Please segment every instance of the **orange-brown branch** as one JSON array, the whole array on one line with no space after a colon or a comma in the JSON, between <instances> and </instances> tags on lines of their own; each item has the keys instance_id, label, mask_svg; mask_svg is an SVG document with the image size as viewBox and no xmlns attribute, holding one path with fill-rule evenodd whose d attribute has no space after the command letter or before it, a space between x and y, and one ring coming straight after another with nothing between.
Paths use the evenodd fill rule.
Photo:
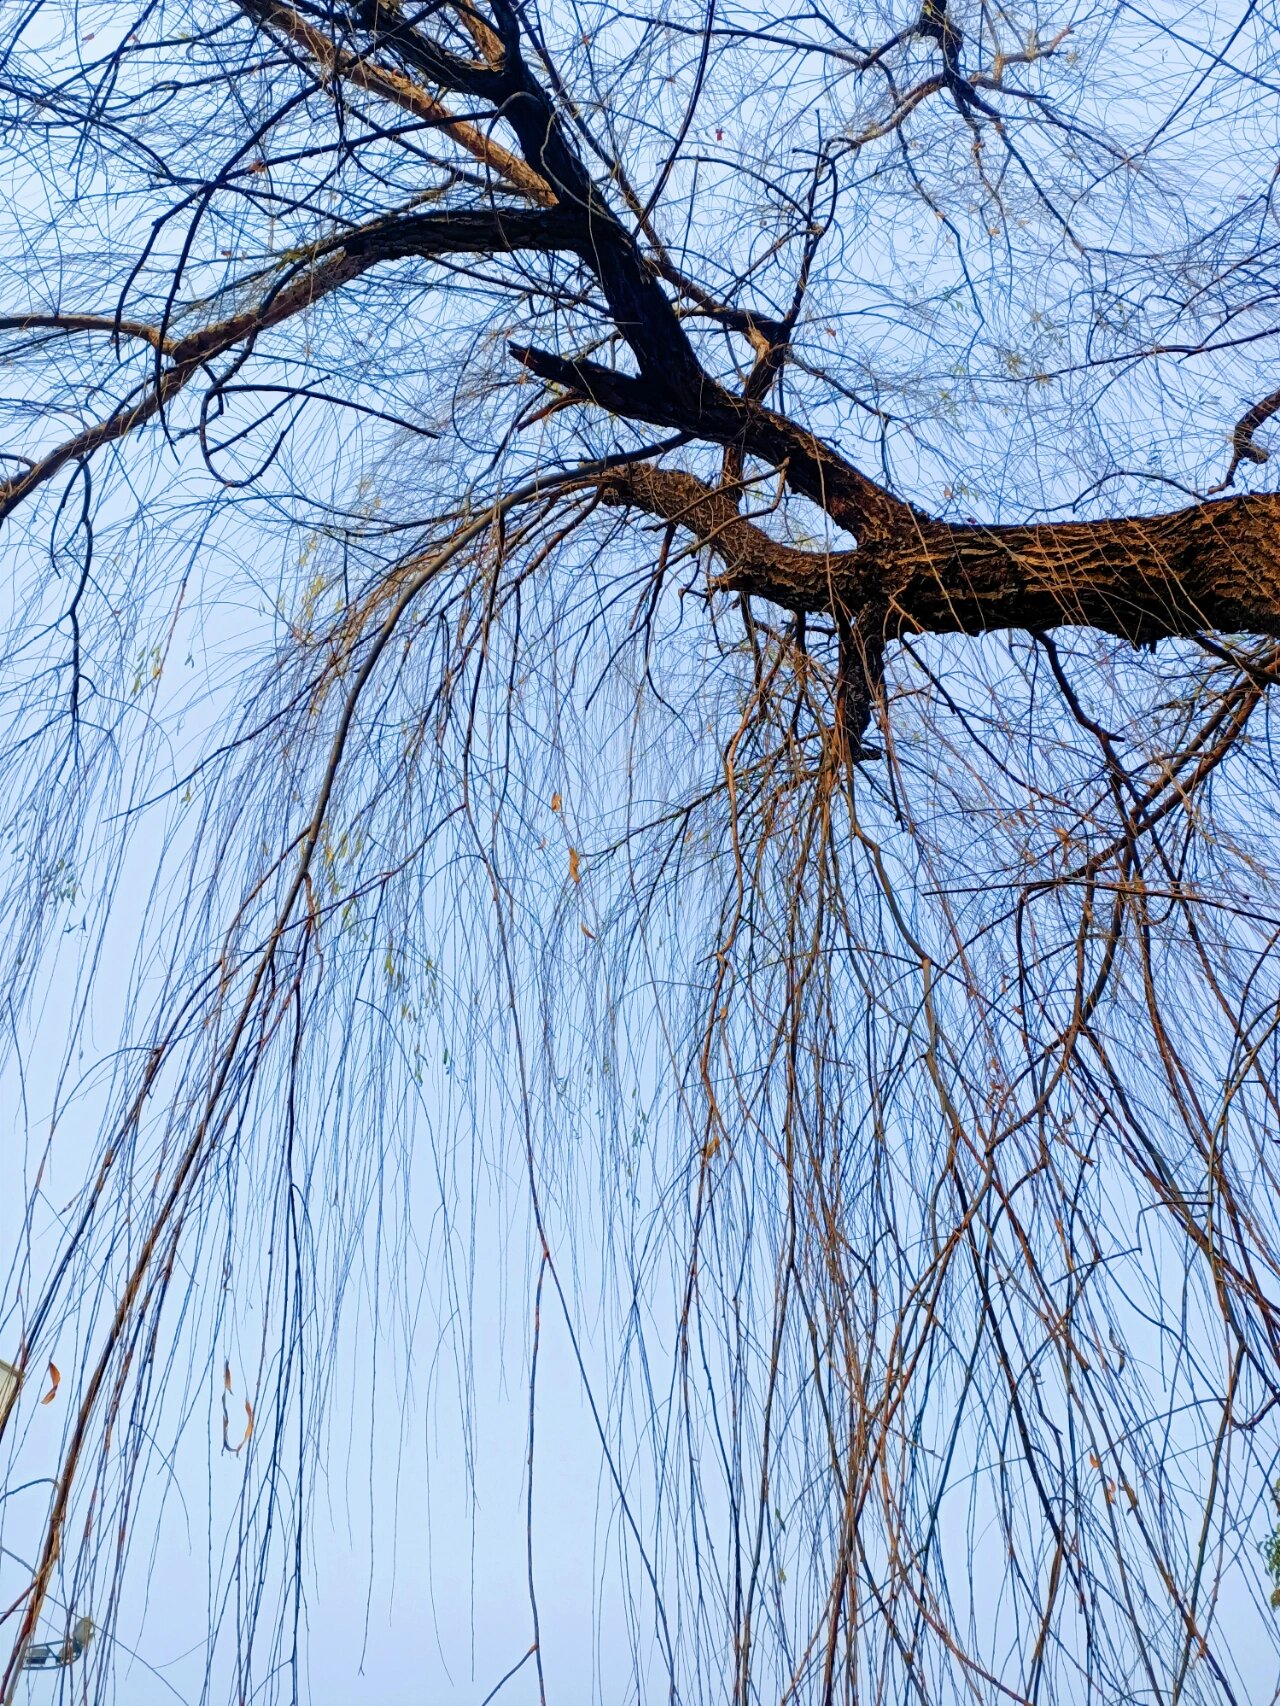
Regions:
<instances>
[{"instance_id":1,"label":"orange-brown branch","mask_svg":"<svg viewBox=\"0 0 1280 1706\"><path fill-rule=\"evenodd\" d=\"M242 0L244 10L258 23L284 34L314 60L328 81L337 76L439 128L508 185L542 206L553 206L557 198L547 182L520 157L504 147L476 125L456 117L439 99L404 75L339 48L327 34L302 18L293 8L273 0Z\"/></svg>"}]
</instances>

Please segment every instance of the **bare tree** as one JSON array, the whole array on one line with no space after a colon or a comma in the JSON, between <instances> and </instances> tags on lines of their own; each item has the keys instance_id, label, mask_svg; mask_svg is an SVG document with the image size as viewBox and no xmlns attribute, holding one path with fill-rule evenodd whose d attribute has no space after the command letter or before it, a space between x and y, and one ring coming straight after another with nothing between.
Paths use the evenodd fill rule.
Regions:
<instances>
[{"instance_id":1,"label":"bare tree","mask_svg":"<svg viewBox=\"0 0 1280 1706\"><path fill-rule=\"evenodd\" d=\"M1277 804L1268 692L1280 669L1280 497L1265 487L1280 321L1276 7L861 0L851 9L443 0L194 0L126 9L31 2L5 18L6 316L5 962L12 1072L57 1028L66 1063L24 1174L29 1203L1 1318L24 1386L5 1439L21 1439L58 1334L75 1338L65 1430L0 1697L53 1601L109 1618L129 1575L143 1472L196 1423L201 1380L245 1475L209 1652L211 1687L298 1695L308 1505L354 1269L376 1251L374 1294L399 1295L409 1227L397 1170L428 1158L448 1228L427 1269L464 1294L481 1170L508 1181L528 1232L502 1248L527 1309L530 1667L543 1700L566 1697L540 1639L534 1525L539 1347L553 1309L591 1406L610 1547L630 1583L634 1652L610 1655L624 1693L684 1700L1255 1700L1278 1647L1269 1600L1280 1366ZM50 1241L38 1205L69 1123L96 1132L93 1162ZM222 1345L257 1322L242 1423ZM463 1363L477 1354L474 1310L449 1327Z\"/></svg>"}]
</instances>

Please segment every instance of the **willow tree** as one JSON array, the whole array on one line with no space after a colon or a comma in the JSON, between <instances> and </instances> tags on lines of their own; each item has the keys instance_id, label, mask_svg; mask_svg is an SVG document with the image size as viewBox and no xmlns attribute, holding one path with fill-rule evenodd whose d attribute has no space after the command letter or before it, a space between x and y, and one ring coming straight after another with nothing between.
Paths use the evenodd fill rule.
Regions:
<instances>
[{"instance_id":1,"label":"willow tree","mask_svg":"<svg viewBox=\"0 0 1280 1706\"><path fill-rule=\"evenodd\" d=\"M24 1142L0 1163L18 1242L0 1322L23 1383L4 1446L43 1488L8 1661L78 1606L104 1622L154 1561L148 1499L192 1447L232 1452L239 1514L214 1551L208 1690L242 1699L300 1693L310 1516L354 1309L405 1361L456 1358L459 1433L486 1446L466 1385L508 1319L507 1380L527 1381L527 1430L497 1443L525 1476L522 1698L578 1699L588 1660L542 1638L536 1485L548 1411L538 1360L555 1334L590 1415L599 1499L580 1548L626 1590L630 1648L600 1655L605 1693L687 1701L1262 1700L1277 1673L1272 1580L1279 1348L1276 772L1268 692L1280 669L1280 498L1267 488L1280 290L1275 6L874 0L756 13L729 0L550 0L161 0L136 8L32 2L5 18L6 314L5 975L9 1076ZM92 1691L110 1685L114 1648L94 1643L80 1664ZM427 1331L406 1273L414 1247L439 1324ZM411 1210L413 1172L436 1194L438 1226ZM476 1280L492 1253L503 1301Z\"/></svg>"}]
</instances>

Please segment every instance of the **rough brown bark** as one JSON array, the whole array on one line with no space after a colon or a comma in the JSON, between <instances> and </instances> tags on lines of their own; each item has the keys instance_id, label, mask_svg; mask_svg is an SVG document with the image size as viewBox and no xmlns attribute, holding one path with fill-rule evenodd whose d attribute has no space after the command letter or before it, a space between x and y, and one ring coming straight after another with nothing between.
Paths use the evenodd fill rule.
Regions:
<instances>
[{"instance_id":1,"label":"rough brown bark","mask_svg":"<svg viewBox=\"0 0 1280 1706\"><path fill-rule=\"evenodd\" d=\"M738 512L735 498L686 474L637 465L610 476L605 501L644 509L691 531L723 564L718 586L760 596L794 612L882 610L885 633L977 633L1010 628L1042 630L1064 625L1091 626L1139 644L1208 630L1280 636L1280 494L1258 494L1204 502L1161 516L1033 526L953 526L909 512L853 550L805 551L778 542Z\"/></svg>"}]
</instances>

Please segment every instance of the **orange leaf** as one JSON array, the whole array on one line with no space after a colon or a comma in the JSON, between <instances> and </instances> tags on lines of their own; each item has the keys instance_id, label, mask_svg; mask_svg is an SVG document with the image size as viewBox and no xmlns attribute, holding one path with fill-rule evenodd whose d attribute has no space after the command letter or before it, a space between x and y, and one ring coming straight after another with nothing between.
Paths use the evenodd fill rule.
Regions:
<instances>
[{"instance_id":1,"label":"orange leaf","mask_svg":"<svg viewBox=\"0 0 1280 1706\"><path fill-rule=\"evenodd\" d=\"M550 805L553 812L560 812L562 804L562 798L560 792L554 792L551 799Z\"/></svg>"},{"instance_id":2,"label":"orange leaf","mask_svg":"<svg viewBox=\"0 0 1280 1706\"><path fill-rule=\"evenodd\" d=\"M594 933L584 924L580 924L581 931L587 938L594 941L596 939Z\"/></svg>"},{"instance_id":3,"label":"orange leaf","mask_svg":"<svg viewBox=\"0 0 1280 1706\"><path fill-rule=\"evenodd\" d=\"M571 880L575 883L580 883L579 855L575 848L569 847L569 872Z\"/></svg>"},{"instance_id":4,"label":"orange leaf","mask_svg":"<svg viewBox=\"0 0 1280 1706\"><path fill-rule=\"evenodd\" d=\"M60 1373L56 1365L51 1360L48 1365L51 1382L49 1391L42 1397L41 1403L46 1405L52 1402L57 1393L61 1378Z\"/></svg>"},{"instance_id":5,"label":"orange leaf","mask_svg":"<svg viewBox=\"0 0 1280 1706\"><path fill-rule=\"evenodd\" d=\"M239 1454L252 1437L254 1430L254 1413L251 1405L246 1398L244 1406L246 1414L246 1427L242 1439L235 1449L235 1454Z\"/></svg>"},{"instance_id":6,"label":"orange leaf","mask_svg":"<svg viewBox=\"0 0 1280 1706\"><path fill-rule=\"evenodd\" d=\"M229 1362L224 1362L224 1389L229 1393L232 1389L232 1377Z\"/></svg>"}]
</instances>

